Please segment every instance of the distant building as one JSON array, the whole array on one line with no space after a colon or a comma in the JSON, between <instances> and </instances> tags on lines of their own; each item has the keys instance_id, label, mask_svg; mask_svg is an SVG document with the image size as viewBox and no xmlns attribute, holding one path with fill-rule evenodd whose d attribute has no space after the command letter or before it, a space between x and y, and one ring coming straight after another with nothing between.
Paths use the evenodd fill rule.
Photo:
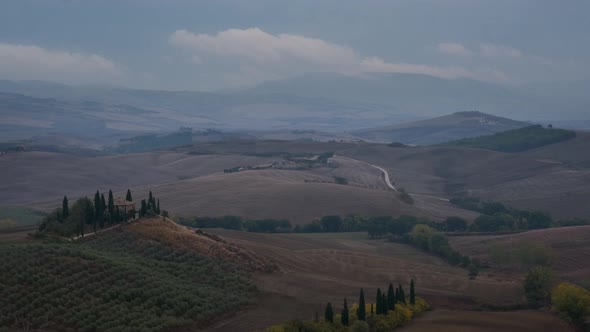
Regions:
<instances>
[{"instance_id":1,"label":"distant building","mask_svg":"<svg viewBox=\"0 0 590 332\"><path fill-rule=\"evenodd\" d=\"M135 214L136 210L135 203L132 201L128 201L124 199L118 197L114 199L114 204L115 210L117 214L122 213L125 215L125 220L128 220L131 215L134 220L135 218Z\"/></svg>"}]
</instances>

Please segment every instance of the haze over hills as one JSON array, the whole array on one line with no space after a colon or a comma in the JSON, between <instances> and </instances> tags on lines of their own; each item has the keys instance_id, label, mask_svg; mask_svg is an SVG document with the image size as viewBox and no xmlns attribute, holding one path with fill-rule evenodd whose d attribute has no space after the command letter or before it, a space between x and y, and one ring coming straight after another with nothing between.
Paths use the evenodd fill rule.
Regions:
<instances>
[{"instance_id":1,"label":"haze over hills","mask_svg":"<svg viewBox=\"0 0 590 332\"><path fill-rule=\"evenodd\" d=\"M408 128L402 123L476 109L485 113L540 123L555 121L554 110L560 109L560 121L569 126L585 127L590 119L587 112L590 100L582 94L584 83L574 84L577 88L570 87L569 94L551 94L543 93L547 87L519 87L495 84L466 79L445 79L413 74L375 74L360 76L347 76L336 74L310 74L299 77L263 83L254 88L228 92L208 92L140 90L102 86L70 86L56 83L36 81L0 81L1 141L28 138L34 135L63 134L76 138L131 136L147 132L158 133L174 131L184 125L198 129L213 128L223 130L265 131L270 130L313 130L328 134L313 135L330 139L330 135L368 128ZM503 126L476 126L471 129L458 128L419 139L409 137L404 140L394 139L406 132L386 134L379 130L372 134L362 132L361 137L381 141L399 140L410 143L426 144L442 140L481 135L518 127L519 123L502 120ZM433 126L431 121L415 125ZM445 122L453 117L436 120ZM459 126L469 126L468 121ZM293 138L305 138L303 134ZM90 128L81 131L76 128Z\"/></svg>"},{"instance_id":2,"label":"haze over hills","mask_svg":"<svg viewBox=\"0 0 590 332\"><path fill-rule=\"evenodd\" d=\"M406 144L429 145L464 138L490 134L523 127L529 125L526 123L479 112L474 111L470 112L459 112L440 117L378 128L366 129L355 131L350 134L372 141L379 142L398 142Z\"/></svg>"}]
</instances>

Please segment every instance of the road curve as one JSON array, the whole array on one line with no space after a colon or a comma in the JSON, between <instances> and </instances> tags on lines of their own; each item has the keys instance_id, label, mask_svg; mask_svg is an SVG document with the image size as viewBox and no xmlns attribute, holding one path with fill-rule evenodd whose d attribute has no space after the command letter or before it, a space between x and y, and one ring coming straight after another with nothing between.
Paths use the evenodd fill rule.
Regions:
<instances>
[{"instance_id":1,"label":"road curve","mask_svg":"<svg viewBox=\"0 0 590 332\"><path fill-rule=\"evenodd\" d=\"M384 175L385 181L388 187L395 191L398 191L396 187L391 183L389 175L387 171L383 168L379 166L370 164L372 165L369 165L380 170Z\"/></svg>"}]
</instances>

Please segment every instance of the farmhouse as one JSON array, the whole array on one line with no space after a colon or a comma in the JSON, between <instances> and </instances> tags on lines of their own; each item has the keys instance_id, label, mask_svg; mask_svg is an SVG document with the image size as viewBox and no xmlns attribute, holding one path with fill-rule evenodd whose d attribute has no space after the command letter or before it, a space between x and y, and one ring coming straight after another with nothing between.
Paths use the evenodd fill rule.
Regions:
<instances>
[{"instance_id":1,"label":"farmhouse","mask_svg":"<svg viewBox=\"0 0 590 332\"><path fill-rule=\"evenodd\" d=\"M114 204L115 210L118 214L123 213L126 217L126 219L132 218L135 219L135 215L136 211L135 203L132 201L128 201L124 199L118 197L114 199Z\"/></svg>"}]
</instances>

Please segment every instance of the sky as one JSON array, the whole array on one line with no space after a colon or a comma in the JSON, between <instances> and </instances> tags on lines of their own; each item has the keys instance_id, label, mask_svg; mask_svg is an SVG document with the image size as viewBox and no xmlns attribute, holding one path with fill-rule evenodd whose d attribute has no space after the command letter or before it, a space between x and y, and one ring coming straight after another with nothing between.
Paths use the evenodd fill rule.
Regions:
<instances>
[{"instance_id":1,"label":"sky","mask_svg":"<svg viewBox=\"0 0 590 332\"><path fill-rule=\"evenodd\" d=\"M590 75L590 1L582 0L407 0L403 1L291 0L227 0L205 1L168 0L1 0L0 5L0 79L54 81L69 84L103 84L136 88L179 90L225 90L253 86L263 81L287 78L313 72L331 72L349 75L363 75L369 73L414 73L446 78L465 78L510 85L588 80Z\"/></svg>"}]
</instances>

